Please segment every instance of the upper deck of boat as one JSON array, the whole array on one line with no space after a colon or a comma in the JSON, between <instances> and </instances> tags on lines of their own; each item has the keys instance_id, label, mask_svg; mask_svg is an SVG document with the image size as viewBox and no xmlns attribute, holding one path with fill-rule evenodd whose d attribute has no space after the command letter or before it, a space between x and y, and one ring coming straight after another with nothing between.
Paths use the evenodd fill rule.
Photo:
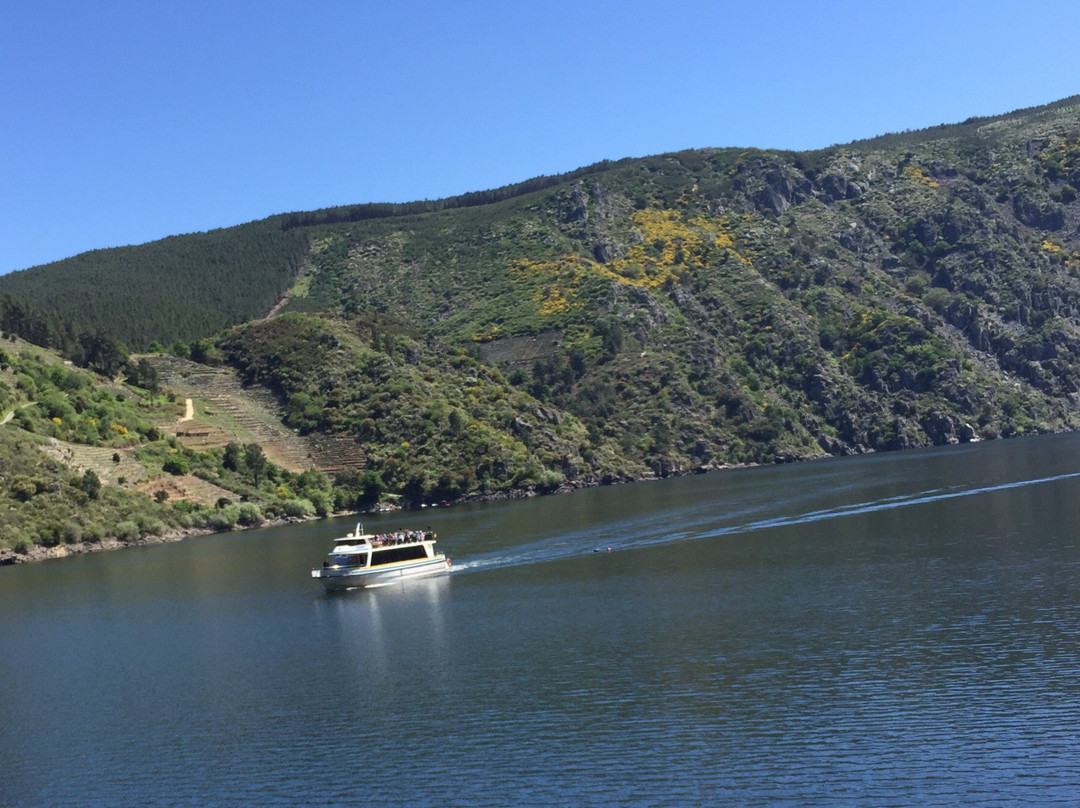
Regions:
<instances>
[{"instance_id":1,"label":"upper deck of boat","mask_svg":"<svg viewBox=\"0 0 1080 808\"><path fill-rule=\"evenodd\" d=\"M365 534L358 530L343 537L335 539L335 551L343 549L347 546L370 547L374 549L420 543L435 540L436 535L429 531L401 531L385 534Z\"/></svg>"}]
</instances>

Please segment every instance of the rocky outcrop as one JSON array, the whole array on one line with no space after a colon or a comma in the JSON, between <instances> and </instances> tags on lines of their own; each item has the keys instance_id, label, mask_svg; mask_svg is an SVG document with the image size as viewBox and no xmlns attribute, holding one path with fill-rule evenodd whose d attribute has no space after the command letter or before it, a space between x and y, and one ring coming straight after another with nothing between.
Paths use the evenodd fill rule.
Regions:
<instances>
[{"instance_id":1,"label":"rocky outcrop","mask_svg":"<svg viewBox=\"0 0 1080 808\"><path fill-rule=\"evenodd\" d=\"M1050 202L1044 202L1040 204L1024 193L1020 193L1013 200L1013 208L1014 214L1019 221L1028 226L1050 231L1057 231L1063 229L1065 222L1064 211L1060 206Z\"/></svg>"},{"instance_id":2,"label":"rocky outcrop","mask_svg":"<svg viewBox=\"0 0 1080 808\"><path fill-rule=\"evenodd\" d=\"M859 186L842 175L833 173L820 177L819 184L821 195L824 201L833 202L858 198L863 191Z\"/></svg>"}]
</instances>

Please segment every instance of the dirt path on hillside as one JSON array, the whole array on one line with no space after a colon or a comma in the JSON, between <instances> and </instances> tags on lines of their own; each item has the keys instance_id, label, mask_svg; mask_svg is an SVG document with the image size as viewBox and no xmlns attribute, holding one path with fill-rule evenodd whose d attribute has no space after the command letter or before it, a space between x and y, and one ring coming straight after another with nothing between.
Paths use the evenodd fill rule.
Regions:
<instances>
[{"instance_id":1,"label":"dirt path on hillside","mask_svg":"<svg viewBox=\"0 0 1080 808\"><path fill-rule=\"evenodd\" d=\"M193 400L187 397L185 407L185 414L177 420L179 422L183 422L192 420L194 416Z\"/></svg>"}]
</instances>

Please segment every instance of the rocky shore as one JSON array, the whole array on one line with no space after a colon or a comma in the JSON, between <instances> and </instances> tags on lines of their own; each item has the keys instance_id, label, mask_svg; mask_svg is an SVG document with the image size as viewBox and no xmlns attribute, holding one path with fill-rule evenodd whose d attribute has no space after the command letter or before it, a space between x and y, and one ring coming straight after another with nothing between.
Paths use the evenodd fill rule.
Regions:
<instances>
[{"instance_id":1,"label":"rocky shore","mask_svg":"<svg viewBox=\"0 0 1080 808\"><path fill-rule=\"evenodd\" d=\"M22 552L11 549L0 549L0 566L5 566L67 557L75 555L124 549L131 547L161 544L178 541L191 536L208 534L215 532L208 529L193 529L186 530L172 530L157 536L148 536L135 541L128 542L110 538L106 538L99 542L81 542L51 546L33 545Z\"/></svg>"}]
</instances>

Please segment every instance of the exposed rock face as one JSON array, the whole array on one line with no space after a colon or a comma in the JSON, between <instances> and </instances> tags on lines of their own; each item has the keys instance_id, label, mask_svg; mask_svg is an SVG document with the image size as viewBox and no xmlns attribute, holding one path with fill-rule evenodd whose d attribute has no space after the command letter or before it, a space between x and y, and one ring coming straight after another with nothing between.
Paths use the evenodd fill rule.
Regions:
<instances>
[{"instance_id":1,"label":"exposed rock face","mask_svg":"<svg viewBox=\"0 0 1080 808\"><path fill-rule=\"evenodd\" d=\"M543 406L539 406L532 409L532 413L535 418L540 421L556 424L562 423L562 413L555 408Z\"/></svg>"},{"instance_id":2,"label":"exposed rock face","mask_svg":"<svg viewBox=\"0 0 1080 808\"><path fill-rule=\"evenodd\" d=\"M830 404L832 398L830 394L830 381L820 369L814 369L817 371L806 377L804 388L807 394L811 400L824 404Z\"/></svg>"},{"instance_id":3,"label":"exposed rock face","mask_svg":"<svg viewBox=\"0 0 1080 808\"><path fill-rule=\"evenodd\" d=\"M563 209L561 219L566 223L579 223L583 224L587 222L589 214L588 209L588 195L581 184L579 183L572 188L569 199L566 203Z\"/></svg>"},{"instance_id":4,"label":"exposed rock face","mask_svg":"<svg viewBox=\"0 0 1080 808\"><path fill-rule=\"evenodd\" d=\"M934 445L942 445L959 443L955 421L952 417L935 410L927 414L923 421L922 426Z\"/></svg>"},{"instance_id":5,"label":"exposed rock face","mask_svg":"<svg viewBox=\"0 0 1080 808\"><path fill-rule=\"evenodd\" d=\"M778 169L768 171L765 175L765 186L752 194L750 198L755 207L763 212L767 211L777 215L783 214L791 205L801 203L808 198L811 187L808 181L803 177L794 177Z\"/></svg>"},{"instance_id":6,"label":"exposed rock face","mask_svg":"<svg viewBox=\"0 0 1080 808\"><path fill-rule=\"evenodd\" d=\"M1051 231L1057 231L1063 229L1065 222L1064 211L1058 206L1051 203L1039 204L1026 195L1021 193L1014 198L1013 203L1014 213L1017 219L1028 226Z\"/></svg>"},{"instance_id":7,"label":"exposed rock face","mask_svg":"<svg viewBox=\"0 0 1080 808\"><path fill-rule=\"evenodd\" d=\"M593 256L596 261L603 264L612 260L616 255L615 249L612 244L606 241L600 241L594 245L593 252Z\"/></svg>"},{"instance_id":8,"label":"exposed rock face","mask_svg":"<svg viewBox=\"0 0 1080 808\"><path fill-rule=\"evenodd\" d=\"M828 201L833 202L858 198L861 193L860 187L839 174L828 174L819 179L822 196Z\"/></svg>"},{"instance_id":9,"label":"exposed rock face","mask_svg":"<svg viewBox=\"0 0 1080 808\"><path fill-rule=\"evenodd\" d=\"M612 219L616 214L619 206L617 195L608 192L608 190L597 181L592 184L591 191L591 195L593 208L597 216L601 219Z\"/></svg>"}]
</instances>

